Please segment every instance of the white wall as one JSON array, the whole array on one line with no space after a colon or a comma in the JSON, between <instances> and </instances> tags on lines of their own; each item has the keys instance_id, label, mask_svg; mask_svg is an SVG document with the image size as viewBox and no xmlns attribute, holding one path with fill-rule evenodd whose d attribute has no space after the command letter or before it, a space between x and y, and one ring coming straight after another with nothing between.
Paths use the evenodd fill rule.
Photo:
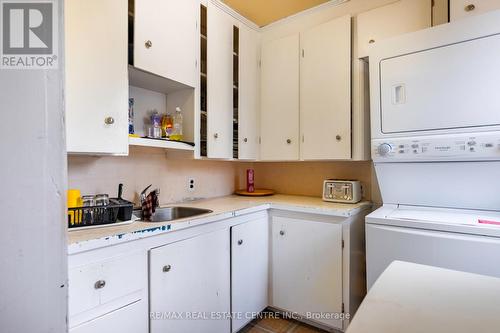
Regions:
<instances>
[{"instance_id":1,"label":"white wall","mask_svg":"<svg viewBox=\"0 0 500 333\"><path fill-rule=\"evenodd\" d=\"M1 226L0 243L0 332L5 333L36 332L65 332L67 309L67 278L65 218L66 166L62 87L62 56L59 52L59 70L0 70L0 157L0 182L2 186L0 193ZM62 32L62 19L58 26ZM58 38L62 49L62 38ZM62 0L59 7L62 14Z\"/></svg>"}]
</instances>

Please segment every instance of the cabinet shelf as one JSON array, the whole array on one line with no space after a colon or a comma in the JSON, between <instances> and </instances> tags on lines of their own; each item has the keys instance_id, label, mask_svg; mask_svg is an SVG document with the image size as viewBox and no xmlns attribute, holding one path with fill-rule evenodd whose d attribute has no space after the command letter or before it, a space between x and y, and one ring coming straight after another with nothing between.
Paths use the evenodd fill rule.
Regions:
<instances>
[{"instance_id":1,"label":"cabinet shelf","mask_svg":"<svg viewBox=\"0 0 500 333\"><path fill-rule=\"evenodd\" d=\"M192 87L184 84L149 72L143 70L130 65L128 66L129 78L129 84L133 86L157 92L167 94L178 91L188 89L195 89Z\"/></svg>"},{"instance_id":2,"label":"cabinet shelf","mask_svg":"<svg viewBox=\"0 0 500 333\"><path fill-rule=\"evenodd\" d=\"M194 147L186 143L182 142L153 139L145 138L129 137L129 146L138 146L158 148L187 151L194 151Z\"/></svg>"}]
</instances>

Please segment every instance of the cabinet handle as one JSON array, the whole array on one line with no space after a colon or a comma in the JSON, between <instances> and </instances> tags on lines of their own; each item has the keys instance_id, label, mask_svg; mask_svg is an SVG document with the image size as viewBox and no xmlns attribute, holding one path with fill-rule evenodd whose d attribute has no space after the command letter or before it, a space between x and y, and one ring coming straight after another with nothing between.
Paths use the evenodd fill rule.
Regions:
<instances>
[{"instance_id":1,"label":"cabinet handle","mask_svg":"<svg viewBox=\"0 0 500 333\"><path fill-rule=\"evenodd\" d=\"M243 244L243 240L241 239L240 240L239 239L237 243L239 244L237 245L242 245Z\"/></svg>"},{"instance_id":2,"label":"cabinet handle","mask_svg":"<svg viewBox=\"0 0 500 333\"><path fill-rule=\"evenodd\" d=\"M218 139L219 136L218 133L215 133L214 136L215 139Z\"/></svg>"},{"instance_id":3,"label":"cabinet handle","mask_svg":"<svg viewBox=\"0 0 500 333\"><path fill-rule=\"evenodd\" d=\"M336 135L336 139L337 141L341 141L342 139L343 138L339 135Z\"/></svg>"},{"instance_id":4,"label":"cabinet handle","mask_svg":"<svg viewBox=\"0 0 500 333\"><path fill-rule=\"evenodd\" d=\"M371 39L367 42L370 44L376 43L375 42L375 40L373 39Z\"/></svg>"},{"instance_id":5,"label":"cabinet handle","mask_svg":"<svg viewBox=\"0 0 500 333\"><path fill-rule=\"evenodd\" d=\"M113 117L108 116L108 117L105 118L104 121L106 125L110 125L114 124L115 121Z\"/></svg>"},{"instance_id":6,"label":"cabinet handle","mask_svg":"<svg viewBox=\"0 0 500 333\"><path fill-rule=\"evenodd\" d=\"M291 144L292 142L292 140L291 139L287 139L286 142L287 144Z\"/></svg>"},{"instance_id":7,"label":"cabinet handle","mask_svg":"<svg viewBox=\"0 0 500 333\"><path fill-rule=\"evenodd\" d=\"M97 280L99 281L95 282L94 287L96 289L100 289L104 288L106 284L105 280Z\"/></svg>"},{"instance_id":8,"label":"cabinet handle","mask_svg":"<svg viewBox=\"0 0 500 333\"><path fill-rule=\"evenodd\" d=\"M162 269L163 272L169 272L171 269L172 268L171 265L165 265Z\"/></svg>"},{"instance_id":9,"label":"cabinet handle","mask_svg":"<svg viewBox=\"0 0 500 333\"><path fill-rule=\"evenodd\" d=\"M465 6L464 10L467 12L469 12L475 10L475 6L474 4L470 4L466 6Z\"/></svg>"},{"instance_id":10,"label":"cabinet handle","mask_svg":"<svg viewBox=\"0 0 500 333\"><path fill-rule=\"evenodd\" d=\"M245 143L249 141L247 140L249 139L245 138L243 140Z\"/></svg>"},{"instance_id":11,"label":"cabinet handle","mask_svg":"<svg viewBox=\"0 0 500 333\"><path fill-rule=\"evenodd\" d=\"M145 47L148 49L152 47L152 42L151 40L147 40L145 43Z\"/></svg>"},{"instance_id":12,"label":"cabinet handle","mask_svg":"<svg viewBox=\"0 0 500 333\"><path fill-rule=\"evenodd\" d=\"M282 236L286 235L285 234L285 231L283 230L282 230L278 233Z\"/></svg>"}]
</instances>

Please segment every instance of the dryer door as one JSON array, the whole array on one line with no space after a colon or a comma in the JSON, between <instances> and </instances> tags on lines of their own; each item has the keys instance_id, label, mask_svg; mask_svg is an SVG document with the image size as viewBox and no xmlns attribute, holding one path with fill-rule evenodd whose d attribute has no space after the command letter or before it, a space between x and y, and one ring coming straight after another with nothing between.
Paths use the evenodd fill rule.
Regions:
<instances>
[{"instance_id":1,"label":"dryer door","mask_svg":"<svg viewBox=\"0 0 500 333\"><path fill-rule=\"evenodd\" d=\"M498 58L500 51L500 36L499 34L386 59L380 61L381 121L382 133L400 133L420 131L432 131L459 128L478 128L500 125L500 95L499 91L500 65Z\"/></svg>"},{"instance_id":2,"label":"dryer door","mask_svg":"<svg viewBox=\"0 0 500 333\"><path fill-rule=\"evenodd\" d=\"M395 260L410 262L491 276L500 277L500 268L498 264L500 256L500 238L417 229L371 224L366 224L367 283L369 289L384 270Z\"/></svg>"}]
</instances>

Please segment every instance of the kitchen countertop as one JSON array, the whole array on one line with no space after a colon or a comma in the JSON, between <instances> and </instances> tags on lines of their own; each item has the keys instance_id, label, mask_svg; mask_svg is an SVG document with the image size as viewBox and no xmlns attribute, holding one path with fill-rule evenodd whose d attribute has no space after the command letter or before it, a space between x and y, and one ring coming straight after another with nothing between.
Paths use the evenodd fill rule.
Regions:
<instances>
[{"instance_id":1,"label":"kitchen countertop","mask_svg":"<svg viewBox=\"0 0 500 333\"><path fill-rule=\"evenodd\" d=\"M346 333L440 333L444 332L463 333L475 332L488 333L499 333L500 323L500 278L491 277L399 261L394 261L384 272L372 287L356 313Z\"/></svg>"},{"instance_id":2,"label":"kitchen countertop","mask_svg":"<svg viewBox=\"0 0 500 333\"><path fill-rule=\"evenodd\" d=\"M208 214L165 222L152 223L137 221L131 224L90 229L75 230L68 233L68 239L69 253L77 252L83 247L88 248L92 247L96 248L151 236L217 221L224 219L264 210L271 208L290 211L342 217L348 217L354 215L372 203L365 201L354 204L348 204L324 202L321 198L280 194L266 197L252 197L230 196L177 203L170 206L178 206L204 208L214 211Z\"/></svg>"}]
</instances>

